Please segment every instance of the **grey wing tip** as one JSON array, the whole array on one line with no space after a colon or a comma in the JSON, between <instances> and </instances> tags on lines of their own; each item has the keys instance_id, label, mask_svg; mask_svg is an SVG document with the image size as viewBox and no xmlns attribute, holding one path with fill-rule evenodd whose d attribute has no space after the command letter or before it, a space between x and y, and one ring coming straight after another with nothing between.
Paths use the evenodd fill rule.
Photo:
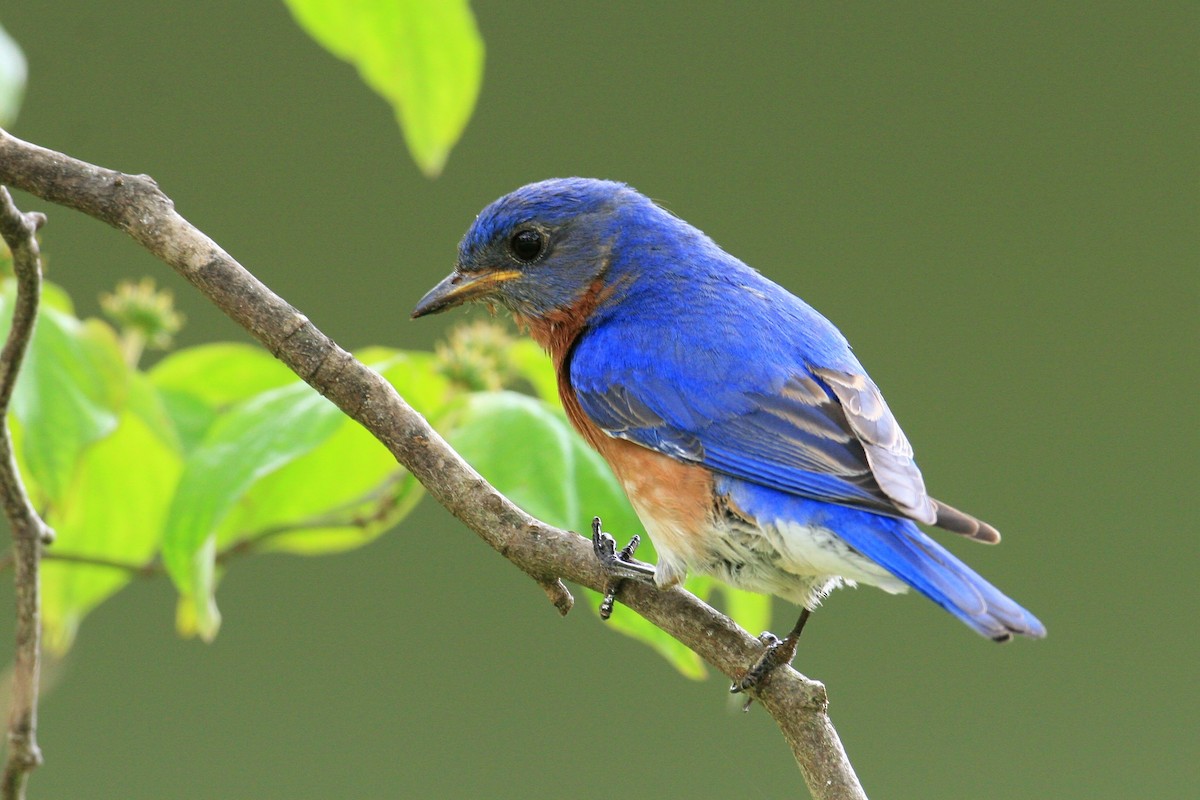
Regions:
<instances>
[{"instance_id":1,"label":"grey wing tip","mask_svg":"<svg viewBox=\"0 0 1200 800\"><path fill-rule=\"evenodd\" d=\"M1001 537L997 529L989 524L956 509L940 501L934 500L936 511L936 526L983 543L994 544L1000 543Z\"/></svg>"},{"instance_id":2,"label":"grey wing tip","mask_svg":"<svg viewBox=\"0 0 1200 800\"><path fill-rule=\"evenodd\" d=\"M1011 641L1018 635L1034 639L1042 639L1046 637L1047 631L1044 625L1033 615L1020 609L1023 613L1021 621L1015 624L1011 622L1006 624L1007 630L989 637L995 642L1004 643Z\"/></svg>"}]
</instances>

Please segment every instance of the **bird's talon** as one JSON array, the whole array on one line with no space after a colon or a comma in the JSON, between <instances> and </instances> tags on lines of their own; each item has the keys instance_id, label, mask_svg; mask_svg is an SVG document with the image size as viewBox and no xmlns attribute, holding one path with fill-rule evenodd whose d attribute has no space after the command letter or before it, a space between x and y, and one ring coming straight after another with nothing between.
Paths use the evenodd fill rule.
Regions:
<instances>
[{"instance_id":1,"label":"bird's talon","mask_svg":"<svg viewBox=\"0 0 1200 800\"><path fill-rule=\"evenodd\" d=\"M633 536L629 543L618 550L614 538L602 530L600 517L593 517L592 532L593 549L598 559L613 579L624 579L628 578L646 581L654 574L654 566L637 560L633 556L640 544L640 535Z\"/></svg>"},{"instance_id":2,"label":"bird's talon","mask_svg":"<svg viewBox=\"0 0 1200 800\"><path fill-rule=\"evenodd\" d=\"M776 669L790 662L795 655L797 641L791 637L782 640L769 632L764 632L757 638L764 644L765 649L756 662L748 669L743 677L733 682L730 687L730 693L735 694L745 692L756 687ZM743 710L747 710L750 706L748 701Z\"/></svg>"},{"instance_id":3,"label":"bird's talon","mask_svg":"<svg viewBox=\"0 0 1200 800\"><path fill-rule=\"evenodd\" d=\"M615 539L609 534L603 531L601 528L600 518L596 517L593 521L592 530L592 539L594 551L602 561L611 558L615 555L616 547Z\"/></svg>"},{"instance_id":4,"label":"bird's talon","mask_svg":"<svg viewBox=\"0 0 1200 800\"><path fill-rule=\"evenodd\" d=\"M606 620L611 616L615 602L615 595L625 579L648 581L654 573L654 566L636 560L633 556L640 544L640 535L634 535L628 544L618 550L615 538L602 530L602 523L600 517L594 517L592 523L592 539L594 553L609 576L599 611L602 620Z\"/></svg>"},{"instance_id":5,"label":"bird's talon","mask_svg":"<svg viewBox=\"0 0 1200 800\"><path fill-rule=\"evenodd\" d=\"M622 581L616 581L608 585L599 608L599 615L602 620L608 620L611 616L615 602L615 595Z\"/></svg>"},{"instance_id":6,"label":"bird's talon","mask_svg":"<svg viewBox=\"0 0 1200 800\"><path fill-rule=\"evenodd\" d=\"M634 561L633 556L640 544L640 535L635 534L631 539L628 544L623 547L618 555L621 560L627 562Z\"/></svg>"}]
</instances>

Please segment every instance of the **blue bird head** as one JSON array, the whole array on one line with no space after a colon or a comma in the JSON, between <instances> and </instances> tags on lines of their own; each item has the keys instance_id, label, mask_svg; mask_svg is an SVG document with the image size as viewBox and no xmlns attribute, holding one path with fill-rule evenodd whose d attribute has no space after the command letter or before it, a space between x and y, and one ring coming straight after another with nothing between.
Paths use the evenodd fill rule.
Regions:
<instances>
[{"instance_id":1,"label":"blue bird head","mask_svg":"<svg viewBox=\"0 0 1200 800\"><path fill-rule=\"evenodd\" d=\"M570 307L606 272L614 238L620 231L618 210L627 205L652 204L625 184L594 179L570 178L547 180L525 186L493 202L479 214L460 243L455 270L424 296L412 313L414 318L436 313L472 301L495 302L528 319L542 319L553 312Z\"/></svg>"}]
</instances>

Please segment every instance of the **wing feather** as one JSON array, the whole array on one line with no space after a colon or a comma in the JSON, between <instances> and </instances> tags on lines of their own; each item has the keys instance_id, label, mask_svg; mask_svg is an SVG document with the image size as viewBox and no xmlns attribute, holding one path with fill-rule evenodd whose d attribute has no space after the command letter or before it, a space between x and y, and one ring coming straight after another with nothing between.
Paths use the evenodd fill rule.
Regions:
<instances>
[{"instance_id":1,"label":"wing feather","mask_svg":"<svg viewBox=\"0 0 1200 800\"><path fill-rule=\"evenodd\" d=\"M774 393L742 392L725 404L730 411L699 424L701 415L688 398L656 382L625 383L611 382L602 390L584 385L574 387L582 409L607 435L629 440L689 463L703 463L718 472L802 496L935 525L981 541L996 542L1000 536L992 526L929 497L908 441L875 384L865 374L815 367L789 377ZM705 397L705 406L712 407L712 397Z\"/></svg>"},{"instance_id":2,"label":"wing feather","mask_svg":"<svg viewBox=\"0 0 1200 800\"><path fill-rule=\"evenodd\" d=\"M882 490L906 516L926 524L935 524L937 520L936 508L926 491L921 473L914 460L911 446L875 384L864 374L854 374L823 368L815 368L812 372L829 387L839 402L842 413L864 448L866 458L876 482Z\"/></svg>"}]
</instances>

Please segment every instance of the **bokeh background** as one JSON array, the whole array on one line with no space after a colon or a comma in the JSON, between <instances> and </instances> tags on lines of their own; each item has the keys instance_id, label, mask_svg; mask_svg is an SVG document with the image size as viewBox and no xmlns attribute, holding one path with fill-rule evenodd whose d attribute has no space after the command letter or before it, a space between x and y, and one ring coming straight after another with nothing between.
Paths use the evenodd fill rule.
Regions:
<instances>
[{"instance_id":1,"label":"bokeh background","mask_svg":"<svg viewBox=\"0 0 1200 800\"><path fill-rule=\"evenodd\" d=\"M280 2L4 2L0 20L28 55L31 85L15 134L103 165L155 175L182 212L345 346L429 347L454 319L408 322L408 309L451 265L456 240L485 202L534 178L573 174L625 179L705 230L726 248L812 302L845 330L907 430L933 493L995 522L1007 537L1000 548L948 544L1048 623L1049 639L995 647L919 597L892 598L870 589L835 594L808 628L796 666L829 685L833 718L869 793L886 798L1108 798L1193 796L1198 787L1196 584L1198 201L1197 5L1193 4L1023 3L475 3L488 54L480 106L440 180L426 181L409 160L389 109L294 25ZM220 587L225 626L212 646L175 638L173 588L163 579L137 582L91 615L41 710L45 767L33 777L33 796L102 798L663 797L795 796L803 793L786 747L761 709L742 716L726 700L724 679L687 682L646 647L606 630L585 609L560 620L538 589L429 500L400 528L364 550L328 558L262 557L238 563ZM237 328L121 235L75 213L53 208L42 238L52 274L88 313L119 278L148 274L173 287L190 320L182 343L244 338ZM4 587L0 641L11 640L11 587Z\"/></svg>"}]
</instances>

